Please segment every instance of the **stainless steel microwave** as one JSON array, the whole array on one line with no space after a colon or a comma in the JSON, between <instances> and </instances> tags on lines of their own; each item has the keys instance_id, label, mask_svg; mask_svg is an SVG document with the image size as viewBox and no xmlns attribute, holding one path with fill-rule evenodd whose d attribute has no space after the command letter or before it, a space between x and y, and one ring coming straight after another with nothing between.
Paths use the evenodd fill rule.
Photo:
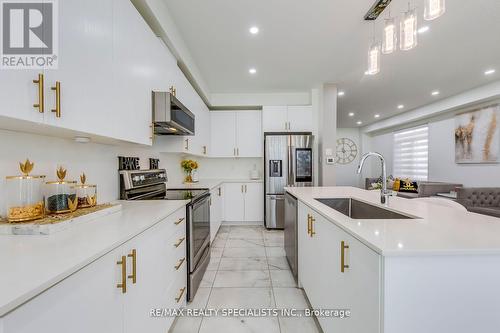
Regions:
<instances>
[{"instance_id":1,"label":"stainless steel microwave","mask_svg":"<svg viewBox=\"0 0 500 333\"><path fill-rule=\"evenodd\" d=\"M156 135L181 135L186 136L195 134L195 115L184 106L175 96L168 92L152 91L153 121Z\"/></svg>"}]
</instances>

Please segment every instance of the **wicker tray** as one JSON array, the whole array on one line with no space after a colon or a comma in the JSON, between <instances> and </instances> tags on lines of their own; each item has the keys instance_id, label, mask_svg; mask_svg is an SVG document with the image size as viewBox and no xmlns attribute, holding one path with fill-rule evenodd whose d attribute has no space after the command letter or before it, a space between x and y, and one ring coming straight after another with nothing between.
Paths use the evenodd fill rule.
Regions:
<instances>
[{"instance_id":1,"label":"wicker tray","mask_svg":"<svg viewBox=\"0 0 500 333\"><path fill-rule=\"evenodd\" d=\"M10 223L6 218L0 218L0 234L15 235L46 235L61 231L73 225L88 221L120 211L122 207L120 204L108 204L101 204L94 207L79 209L71 213L55 215L49 215L42 219L28 222Z\"/></svg>"}]
</instances>

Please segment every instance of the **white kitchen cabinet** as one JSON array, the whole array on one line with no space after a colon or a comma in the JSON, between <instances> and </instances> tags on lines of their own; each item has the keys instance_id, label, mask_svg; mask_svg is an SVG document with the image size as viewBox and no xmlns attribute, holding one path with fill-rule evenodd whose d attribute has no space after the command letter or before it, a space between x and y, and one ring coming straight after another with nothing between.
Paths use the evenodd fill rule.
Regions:
<instances>
[{"instance_id":1,"label":"white kitchen cabinet","mask_svg":"<svg viewBox=\"0 0 500 333\"><path fill-rule=\"evenodd\" d=\"M221 111L210 111L211 133L211 157L234 157L236 154L236 116L235 112Z\"/></svg>"},{"instance_id":2,"label":"white kitchen cabinet","mask_svg":"<svg viewBox=\"0 0 500 333\"><path fill-rule=\"evenodd\" d=\"M263 132L269 132L278 131L278 132L287 130L287 124L288 120L287 115L287 106L264 106L262 111L263 125Z\"/></svg>"},{"instance_id":3,"label":"white kitchen cabinet","mask_svg":"<svg viewBox=\"0 0 500 333\"><path fill-rule=\"evenodd\" d=\"M259 222L263 221L263 216L264 212L263 201L264 196L263 191L263 184L255 182L256 183L226 183L224 186L224 221L231 222Z\"/></svg>"},{"instance_id":4,"label":"white kitchen cabinet","mask_svg":"<svg viewBox=\"0 0 500 333\"><path fill-rule=\"evenodd\" d=\"M240 111L236 113L236 133L237 153L238 157L263 157L263 147L262 116L262 111Z\"/></svg>"},{"instance_id":5,"label":"white kitchen cabinet","mask_svg":"<svg viewBox=\"0 0 500 333\"><path fill-rule=\"evenodd\" d=\"M229 221L240 222L245 220L245 203L244 188L244 184L240 183L224 183L224 221Z\"/></svg>"},{"instance_id":6,"label":"white kitchen cabinet","mask_svg":"<svg viewBox=\"0 0 500 333\"><path fill-rule=\"evenodd\" d=\"M214 240L221 225L223 217L223 186L219 185L211 191L211 195L210 218L210 234L211 242Z\"/></svg>"},{"instance_id":7,"label":"white kitchen cabinet","mask_svg":"<svg viewBox=\"0 0 500 333\"><path fill-rule=\"evenodd\" d=\"M60 3L58 7L59 15L59 53L58 68L46 70L46 109L45 123L53 126L100 135L106 135L113 136L113 128L118 126L108 126L118 114L113 112L111 93L113 85L112 77L113 59L113 20L127 20L131 17L125 13L113 18L114 0L92 0L88 1L68 0ZM56 82L60 82L60 108L59 115L53 111L56 107L56 96L58 92L54 90Z\"/></svg>"},{"instance_id":8,"label":"white kitchen cabinet","mask_svg":"<svg viewBox=\"0 0 500 333\"><path fill-rule=\"evenodd\" d=\"M187 282L185 206L162 221L81 269L35 297L0 319L0 333L58 333L69 332L76 333L99 332L124 333L129 332L167 332L175 318L150 318L150 309L163 308L180 308L186 305L186 292ZM119 285L126 282L126 289ZM134 249L136 259L134 272Z\"/></svg>"},{"instance_id":9,"label":"white kitchen cabinet","mask_svg":"<svg viewBox=\"0 0 500 333\"><path fill-rule=\"evenodd\" d=\"M212 111L210 116L211 120L211 157L263 157L262 117L261 111Z\"/></svg>"},{"instance_id":10,"label":"white kitchen cabinet","mask_svg":"<svg viewBox=\"0 0 500 333\"><path fill-rule=\"evenodd\" d=\"M309 131L307 132L313 131L313 123L312 106L308 105L302 106L263 106L263 132L274 132L293 131L298 132Z\"/></svg>"},{"instance_id":11,"label":"white kitchen cabinet","mask_svg":"<svg viewBox=\"0 0 500 333\"><path fill-rule=\"evenodd\" d=\"M0 116L27 121L35 123L43 123L45 114L50 111L47 103L44 103L46 107L44 113L41 113L39 109L33 106L39 102L38 84L33 83L33 80L38 80L38 74L43 74L44 70L1 70L0 81L0 110Z\"/></svg>"},{"instance_id":12,"label":"white kitchen cabinet","mask_svg":"<svg viewBox=\"0 0 500 333\"><path fill-rule=\"evenodd\" d=\"M123 315L124 295L116 286L121 280L120 267L117 263L123 254L121 247L94 261L91 265L87 266L8 314L3 319L3 333L51 333L68 332L77 333L100 332L123 333Z\"/></svg>"},{"instance_id":13,"label":"white kitchen cabinet","mask_svg":"<svg viewBox=\"0 0 500 333\"><path fill-rule=\"evenodd\" d=\"M313 132L313 125L312 106L308 105L304 106L288 106L287 110L288 126L288 131L294 131L301 132L306 131Z\"/></svg>"},{"instance_id":14,"label":"white kitchen cabinet","mask_svg":"<svg viewBox=\"0 0 500 333\"><path fill-rule=\"evenodd\" d=\"M317 317L324 332L380 332L381 300L381 257L376 253L304 204L299 203L298 220L298 238L299 280L313 308L318 309L349 309L351 313L351 319L340 319L324 317ZM341 267L342 259L342 252L344 252L344 263L345 267L343 273ZM344 241L345 249L341 248ZM311 222L307 223L310 216Z\"/></svg>"},{"instance_id":15,"label":"white kitchen cabinet","mask_svg":"<svg viewBox=\"0 0 500 333\"><path fill-rule=\"evenodd\" d=\"M244 192L245 200L245 221L250 222L259 222L264 220L264 192L263 183L244 183L245 189L245 194Z\"/></svg>"}]
</instances>

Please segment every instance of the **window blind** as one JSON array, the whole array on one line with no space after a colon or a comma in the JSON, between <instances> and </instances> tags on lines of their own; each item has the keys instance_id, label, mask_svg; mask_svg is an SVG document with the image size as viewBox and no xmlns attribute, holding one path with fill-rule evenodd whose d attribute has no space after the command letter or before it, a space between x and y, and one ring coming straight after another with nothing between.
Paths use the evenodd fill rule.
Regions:
<instances>
[{"instance_id":1,"label":"window blind","mask_svg":"<svg viewBox=\"0 0 500 333\"><path fill-rule=\"evenodd\" d=\"M394 143L393 170L394 176L400 178L408 178L415 180L426 181L428 178L428 126L422 126L403 130L394 133L393 138Z\"/></svg>"}]
</instances>

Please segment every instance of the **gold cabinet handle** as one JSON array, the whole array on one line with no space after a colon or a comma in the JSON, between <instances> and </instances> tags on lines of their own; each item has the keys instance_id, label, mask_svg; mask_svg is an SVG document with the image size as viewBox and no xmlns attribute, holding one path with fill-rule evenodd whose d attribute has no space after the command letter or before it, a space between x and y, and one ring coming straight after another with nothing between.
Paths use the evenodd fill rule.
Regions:
<instances>
[{"instance_id":1,"label":"gold cabinet handle","mask_svg":"<svg viewBox=\"0 0 500 333\"><path fill-rule=\"evenodd\" d=\"M150 128L151 130L151 134L150 139L152 143L154 143L155 133L155 128L154 123L151 123Z\"/></svg>"},{"instance_id":2,"label":"gold cabinet handle","mask_svg":"<svg viewBox=\"0 0 500 333\"><path fill-rule=\"evenodd\" d=\"M207 146L203 146L203 154L206 155L207 153Z\"/></svg>"},{"instance_id":3,"label":"gold cabinet handle","mask_svg":"<svg viewBox=\"0 0 500 333\"><path fill-rule=\"evenodd\" d=\"M243 185L245 186L245 193L247 193L247 185Z\"/></svg>"},{"instance_id":4,"label":"gold cabinet handle","mask_svg":"<svg viewBox=\"0 0 500 333\"><path fill-rule=\"evenodd\" d=\"M244 185L241 185L241 192L244 193Z\"/></svg>"},{"instance_id":5,"label":"gold cabinet handle","mask_svg":"<svg viewBox=\"0 0 500 333\"><path fill-rule=\"evenodd\" d=\"M311 214L310 223L310 237L312 237L317 233L314 230L314 222L316 221L312 215Z\"/></svg>"},{"instance_id":6,"label":"gold cabinet handle","mask_svg":"<svg viewBox=\"0 0 500 333\"><path fill-rule=\"evenodd\" d=\"M177 263L178 264L174 266L176 270L179 270L180 266L181 267L185 260L185 258L183 258Z\"/></svg>"},{"instance_id":7,"label":"gold cabinet handle","mask_svg":"<svg viewBox=\"0 0 500 333\"><path fill-rule=\"evenodd\" d=\"M56 102L55 105L55 109L50 110L55 113L56 117L59 118L61 117L61 85L60 81L56 81L56 85L52 87L51 86L51 90L55 91Z\"/></svg>"},{"instance_id":8,"label":"gold cabinet handle","mask_svg":"<svg viewBox=\"0 0 500 333\"><path fill-rule=\"evenodd\" d=\"M177 221L173 223L176 225L179 225L181 223L185 220L185 218L181 218Z\"/></svg>"},{"instance_id":9,"label":"gold cabinet handle","mask_svg":"<svg viewBox=\"0 0 500 333\"><path fill-rule=\"evenodd\" d=\"M44 74L38 74L38 79L32 81L36 84L38 85L38 103L33 105L35 109L37 107L40 113L44 113Z\"/></svg>"},{"instance_id":10,"label":"gold cabinet handle","mask_svg":"<svg viewBox=\"0 0 500 333\"><path fill-rule=\"evenodd\" d=\"M133 249L131 253L127 255L130 258L132 258L132 274L127 276L129 277L127 278L131 279L133 284L135 284L137 279L137 253L136 249Z\"/></svg>"},{"instance_id":11,"label":"gold cabinet handle","mask_svg":"<svg viewBox=\"0 0 500 333\"><path fill-rule=\"evenodd\" d=\"M185 237L184 237L180 239L174 244L175 248L178 248L182 243L185 239Z\"/></svg>"},{"instance_id":12,"label":"gold cabinet handle","mask_svg":"<svg viewBox=\"0 0 500 333\"><path fill-rule=\"evenodd\" d=\"M307 219L307 234L310 235L311 233L311 216L312 215L308 214Z\"/></svg>"},{"instance_id":13,"label":"gold cabinet handle","mask_svg":"<svg viewBox=\"0 0 500 333\"><path fill-rule=\"evenodd\" d=\"M346 265L345 262L345 250L350 248L349 247L349 246L345 244L345 241L341 241L341 272L344 273L346 268L349 268L349 265Z\"/></svg>"},{"instance_id":14,"label":"gold cabinet handle","mask_svg":"<svg viewBox=\"0 0 500 333\"><path fill-rule=\"evenodd\" d=\"M180 293L178 297L175 298L176 302L179 303L182 298L183 295L186 289L186 287L185 287L181 289L180 288Z\"/></svg>"},{"instance_id":15,"label":"gold cabinet handle","mask_svg":"<svg viewBox=\"0 0 500 333\"><path fill-rule=\"evenodd\" d=\"M126 293L127 289L127 279L126 260L126 256L122 256L120 261L117 262L117 265L121 265L121 276L122 280L120 284L119 282L116 287L120 289L121 289L122 293Z\"/></svg>"},{"instance_id":16,"label":"gold cabinet handle","mask_svg":"<svg viewBox=\"0 0 500 333\"><path fill-rule=\"evenodd\" d=\"M185 149L187 152L189 149L189 139L185 139L185 144L186 142Z\"/></svg>"},{"instance_id":17,"label":"gold cabinet handle","mask_svg":"<svg viewBox=\"0 0 500 333\"><path fill-rule=\"evenodd\" d=\"M219 187L218 190L218 196L221 196L221 187Z\"/></svg>"}]
</instances>

